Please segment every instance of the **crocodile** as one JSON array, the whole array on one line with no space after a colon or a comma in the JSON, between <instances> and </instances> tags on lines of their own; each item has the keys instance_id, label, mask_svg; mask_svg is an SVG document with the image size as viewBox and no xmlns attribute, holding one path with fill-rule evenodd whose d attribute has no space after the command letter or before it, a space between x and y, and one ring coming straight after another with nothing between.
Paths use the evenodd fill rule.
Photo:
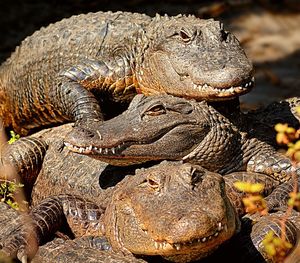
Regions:
<instances>
[{"instance_id":1,"label":"crocodile","mask_svg":"<svg viewBox=\"0 0 300 263\"><path fill-rule=\"evenodd\" d=\"M205 101L198 102L168 95L154 95L149 97L139 94L133 100L126 111L118 116L104 122L98 127L97 136L84 136L80 137L76 134L65 137L65 145L72 151L93 157L114 165L124 165L162 160L180 160L197 164L211 171L225 174L236 171L246 171L263 173L272 177L281 182L289 180L293 173L300 174L300 169L293 167L291 160L278 152L270 145L262 140L263 136L256 137L257 132L253 131L251 121L243 117L237 118L236 123L226 117ZM293 105L299 105L300 100L296 98L292 101L299 103Z\"/></svg>"},{"instance_id":2,"label":"crocodile","mask_svg":"<svg viewBox=\"0 0 300 263\"><path fill-rule=\"evenodd\" d=\"M223 28L223 24L217 21L200 19L192 15L160 16L150 17L144 14L124 12L98 12L73 16L43 28L26 38L10 57L0 66L0 114L4 127L11 126L17 133L24 135L41 127L72 121L81 127L78 132L85 130L87 134L93 133L94 129L102 120L122 111L136 93L148 95L163 93L189 98L213 100L229 99L247 93L253 86L253 67L236 38Z\"/></svg>"},{"instance_id":3,"label":"crocodile","mask_svg":"<svg viewBox=\"0 0 300 263\"><path fill-rule=\"evenodd\" d=\"M17 173L25 180L36 169L41 171L33 173L38 175L34 185L31 197L32 209L29 215L33 220L33 230L23 226L24 219L14 227L7 227L10 231L4 235L0 232L2 252L11 256L17 256L21 259L34 254L35 250L26 246L25 236L36 236L38 244L42 244L57 231L68 228L62 225L67 224L71 231L66 233L72 238L85 237L94 236L101 238L105 236L109 240L109 245L101 239L98 244L102 250L101 254L105 257L106 247L111 246L113 252L128 255L159 255L175 262L186 262L205 257L210 254L239 230L240 223L239 218L245 214L242 202L243 193L237 191L232 185L236 180L264 183L265 187L261 194L265 196L270 211L282 206L288 198L287 194L293 186L290 180L281 184L276 180L263 174L238 172L222 176L216 173L210 172L195 164L165 161L149 168L137 170L134 176L130 176L133 172L122 167L113 167L96 159L70 152L63 145L63 138L72 125L64 125L40 132L36 137L23 138L11 145L7 154L11 157L3 160L14 163ZM279 216L275 214L259 219L251 234L256 249L251 256L257 257L257 250L265 257L261 248L262 234L276 226ZM60 245L57 252L53 243L48 250L47 245L36 257L54 257L69 258L67 252L59 250L65 245ZM293 245L298 238L296 221L291 217L287 223L290 230L287 238ZM71 242L66 246L66 251L79 250L83 248ZM50 142L44 157L46 136ZM94 246L95 242L91 241L85 247ZM31 184L35 180L30 179Z\"/></svg>"},{"instance_id":4,"label":"crocodile","mask_svg":"<svg viewBox=\"0 0 300 263\"><path fill-rule=\"evenodd\" d=\"M63 146L63 134L68 132L65 126L53 128L55 132L52 138L51 131L45 134L53 142L49 146L44 157L36 149L45 148L45 141L36 137L28 138L24 137L11 145L12 151L8 160L16 159L14 163L18 172L25 182L27 176L31 174L34 169L40 169L32 191L31 200L32 208L29 215L33 220L33 231L28 227L17 226L19 230L15 235L3 236L1 240L2 252L12 256L17 255L20 260L27 255L24 246L15 246L15 239L25 241L27 236L36 237L38 244L42 244L58 230L71 228L71 233L65 232L72 238L87 236L105 236L111 244L113 251L128 254L153 256L158 255L176 262L185 262L203 257L210 253L221 243L230 238L238 228L234 209L225 195L224 183L221 176L208 173L202 176L200 180L191 182L191 166L182 167L185 172L174 175L178 167L164 163L160 166L155 166L148 168L146 173L144 169L137 170L134 176L130 176L134 171L126 173L122 167L112 167L105 163L87 156L70 153L67 148ZM209 208L213 192L217 192L215 200L214 208ZM205 209L216 210L214 213L206 215ZM172 174L164 174L164 166L168 171L173 170ZM162 190L159 195L154 193L158 191L158 182ZM176 195L178 199L175 205L171 200L175 201ZM204 204L199 207L199 200ZM21 160L26 164L20 166ZM60 138L53 139L55 135ZM169 211L166 216L166 208Z\"/></svg>"}]
</instances>

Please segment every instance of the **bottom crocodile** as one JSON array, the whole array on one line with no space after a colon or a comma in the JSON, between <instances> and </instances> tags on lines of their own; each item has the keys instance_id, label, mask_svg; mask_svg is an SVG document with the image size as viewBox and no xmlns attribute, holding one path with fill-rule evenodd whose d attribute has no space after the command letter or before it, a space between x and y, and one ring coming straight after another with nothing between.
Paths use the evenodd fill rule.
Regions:
<instances>
[{"instance_id":1,"label":"bottom crocodile","mask_svg":"<svg viewBox=\"0 0 300 263\"><path fill-rule=\"evenodd\" d=\"M33 188L32 197L34 205L29 215L32 220L30 227L22 221L14 227L7 228L17 230L1 235L1 245L3 253L23 259L35 253L34 247L27 245L27 236L35 237L39 246L51 239L56 231L70 229L71 231L64 232L71 238L94 236L107 238L114 253L120 253L128 257L134 255L162 256L174 262L187 262L206 257L232 236L239 231L239 218L245 213L241 200L243 194L238 192L232 187L232 183L237 180L257 182L263 182L265 186L264 195L271 211L281 206L289 198L287 194L293 185L288 181L281 184L267 175L240 172L223 176L209 172L197 165L177 162L163 162L158 165L145 169L137 170L135 176L127 176L123 179L126 170L117 171L122 168L107 165L98 160L68 152L63 146L61 137L71 127L66 125L61 127L51 129L42 133L52 141L48 146L41 170ZM38 153L42 153L47 146L43 140L33 137L21 139L11 146L17 153L21 153L20 148L24 150L26 145L31 145L31 150L22 156L35 156L35 161L30 165L39 165ZM266 257L261 250L261 242L264 236L265 229L270 230L270 224L265 222L277 220L278 216L274 214L272 218L264 217L256 225L252 232L253 239L252 244ZM290 218L287 240L294 244L298 238L297 233L297 222ZM17 166L21 175L27 175L34 170L32 166L25 167ZM115 185L112 181L119 176L121 181ZM109 177L108 183L103 183L103 177ZM20 159L27 159L18 154Z\"/></svg>"}]
</instances>

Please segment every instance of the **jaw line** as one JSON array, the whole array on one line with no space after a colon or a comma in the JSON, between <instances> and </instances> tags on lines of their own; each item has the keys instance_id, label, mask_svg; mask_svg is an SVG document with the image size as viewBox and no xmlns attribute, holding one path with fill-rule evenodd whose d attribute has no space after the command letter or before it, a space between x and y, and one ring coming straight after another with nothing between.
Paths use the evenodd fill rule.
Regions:
<instances>
[{"instance_id":1,"label":"jaw line","mask_svg":"<svg viewBox=\"0 0 300 263\"><path fill-rule=\"evenodd\" d=\"M167 256L171 254L169 253L180 255L180 251L182 251L184 255L187 248L188 250L190 247L203 249L210 248L214 240L219 237L220 234L227 232L228 226L227 222L223 222L224 219L217 221L215 229L213 233L200 237L196 238L196 237L191 240L183 242L172 242L165 240L158 240L153 238L149 235L149 231L143 229L143 228L139 222L139 220L136 216L135 209L130 207L134 214L135 226L135 230L142 234L145 234L148 239L149 243L154 245L157 253L156 255ZM217 248L221 242L214 246ZM167 253L162 255L162 252Z\"/></svg>"},{"instance_id":2,"label":"jaw line","mask_svg":"<svg viewBox=\"0 0 300 263\"><path fill-rule=\"evenodd\" d=\"M169 133L173 130L180 126L185 125L189 125L193 124L195 125L197 123L189 121L183 121L179 124L177 123L173 125L166 128L165 128L164 132L162 132L153 136L147 142L143 141L139 142L140 141L121 141L117 144L104 147L99 147L91 145L81 147L65 141L64 144L70 151L81 154L95 156L97 155L108 159L120 158L124 157L121 154L128 148L133 145L147 145L152 144L158 141ZM111 154L108 157L107 154Z\"/></svg>"},{"instance_id":3,"label":"jaw line","mask_svg":"<svg viewBox=\"0 0 300 263\"><path fill-rule=\"evenodd\" d=\"M238 95L242 95L248 92L253 88L254 84L254 77L251 78L253 79L246 81L245 81L239 85L224 87L226 88L221 88L215 87L205 83L203 84L195 84L193 81L193 86L194 90L197 90L209 93L214 93L211 97L222 99L222 97L226 98L227 97L232 97Z\"/></svg>"},{"instance_id":4,"label":"jaw line","mask_svg":"<svg viewBox=\"0 0 300 263\"><path fill-rule=\"evenodd\" d=\"M205 249L209 248L214 244L214 240L219 237L219 235L223 233L223 231L227 232L227 224L220 221L217 224L216 231L212 234L197 238L193 238L192 240L184 242L169 242L166 240L158 240L153 238L149 235L147 230L143 230L141 226L137 223L139 226L135 228L141 233L144 233L147 237L150 244L154 246L155 250L152 255L158 255L165 256L185 254L188 249L189 252L189 248L198 248L201 253L201 249ZM218 242L219 243L215 245L216 249L222 242ZM132 253L137 253L136 251ZM202 252L205 253L206 251Z\"/></svg>"}]
</instances>

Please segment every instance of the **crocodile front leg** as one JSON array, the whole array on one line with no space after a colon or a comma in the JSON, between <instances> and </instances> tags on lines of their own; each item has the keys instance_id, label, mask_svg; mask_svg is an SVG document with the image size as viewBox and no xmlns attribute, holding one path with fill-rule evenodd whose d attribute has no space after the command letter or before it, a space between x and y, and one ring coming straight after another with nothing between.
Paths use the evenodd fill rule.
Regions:
<instances>
[{"instance_id":1,"label":"crocodile front leg","mask_svg":"<svg viewBox=\"0 0 300 263\"><path fill-rule=\"evenodd\" d=\"M66 232L67 226L68 225L72 232L66 234L77 237L92 235L95 236L103 236L103 227L100 222L100 218L104 211L101 207L77 197L69 195L59 195L44 199L42 202L33 208L27 217L27 220L17 225L13 232L1 245L1 251L10 256L23 260L30 255L34 254L30 244L32 244L31 239L35 241L37 246L41 245L52 238L57 231Z\"/></svg>"},{"instance_id":2,"label":"crocodile front leg","mask_svg":"<svg viewBox=\"0 0 300 263\"><path fill-rule=\"evenodd\" d=\"M22 262L26 262L26 257L32 258L37 250L37 246L36 237L34 233L30 231L32 228L30 219L27 214L21 214L10 206L5 203L0 202L0 262L11 262L11 260L4 261L6 256L10 257L19 258Z\"/></svg>"},{"instance_id":3,"label":"crocodile front leg","mask_svg":"<svg viewBox=\"0 0 300 263\"><path fill-rule=\"evenodd\" d=\"M71 67L60 73L58 85L51 91L50 96L51 99L56 108L66 115L73 121L79 122L83 120L103 120L99 104L93 93L108 93L108 95L112 96L111 100L120 100L126 101L134 92L133 76L131 68L127 59L122 57L114 57L109 59L100 61L88 60L86 59L79 64Z\"/></svg>"},{"instance_id":4,"label":"crocodile front leg","mask_svg":"<svg viewBox=\"0 0 300 263\"><path fill-rule=\"evenodd\" d=\"M13 258L17 258L23 262L27 262L28 258L32 258L35 254L39 245L40 245L50 237L53 237L53 235L60 227L63 223L64 219L63 209L61 203L56 199L54 198L50 200L46 200L39 205L35 208L29 214L21 214L20 216L19 223L14 226L7 226L13 228L10 235L1 243L1 252L8 256Z\"/></svg>"},{"instance_id":5,"label":"crocodile front leg","mask_svg":"<svg viewBox=\"0 0 300 263\"><path fill-rule=\"evenodd\" d=\"M48 148L48 144L42 139L33 137L29 138L24 137L11 144L3 147L1 154L1 165L2 171L0 176L0 180L14 180L21 181L25 184L25 188L28 193L29 194L34 183L40 171L43 161L45 155ZM12 170L8 168L12 166Z\"/></svg>"},{"instance_id":6,"label":"crocodile front leg","mask_svg":"<svg viewBox=\"0 0 300 263\"><path fill-rule=\"evenodd\" d=\"M50 98L55 108L70 120L75 122L75 128L80 127L69 136L90 136L94 135L98 125L104 118L101 111L99 103L103 98L100 96L111 96L110 100L115 101L121 101L125 102L130 100L135 92L134 79L130 64L127 58L122 56L117 56L109 59L100 61L86 60L60 73L56 87L50 91ZM109 100L109 98L104 99Z\"/></svg>"},{"instance_id":7,"label":"crocodile front leg","mask_svg":"<svg viewBox=\"0 0 300 263\"><path fill-rule=\"evenodd\" d=\"M39 204L33 208L30 214L34 221L37 227L38 236L40 237L41 243L49 234L53 234L62 227L64 222L67 223L72 231L72 235L76 237L86 236L88 235L103 236L103 227L99 220L105 210L99 206L93 203L76 196L63 194L51 197L45 199Z\"/></svg>"}]
</instances>

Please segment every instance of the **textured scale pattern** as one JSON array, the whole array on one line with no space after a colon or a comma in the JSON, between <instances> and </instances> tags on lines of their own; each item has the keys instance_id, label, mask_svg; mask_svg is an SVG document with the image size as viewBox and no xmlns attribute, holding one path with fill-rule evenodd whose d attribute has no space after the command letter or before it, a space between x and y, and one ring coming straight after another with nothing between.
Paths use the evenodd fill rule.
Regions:
<instances>
[{"instance_id":1,"label":"textured scale pattern","mask_svg":"<svg viewBox=\"0 0 300 263\"><path fill-rule=\"evenodd\" d=\"M80 64L84 60L89 58L98 58L110 52L117 52L118 48L124 48L132 43L126 43L126 38L129 38L152 20L147 15L116 12L118 13L107 12L109 13L98 12L85 15L74 16L51 25L36 32L31 36L25 39L12 56L1 66L0 71L1 78L0 107L1 114L5 127L8 123L12 123L17 132L24 133L28 130L43 125L54 123L64 122L70 118L61 113L64 111L68 112L68 100L61 95L61 101L66 103L65 107L58 103L57 107L53 107L49 97L51 96L50 87L55 94L59 90L48 85L59 85L60 81L56 73L63 69L67 69ZM92 69L93 64L89 64L89 66L85 69L80 66L76 69L83 73L77 72L77 76L82 75L83 81L86 75L84 72ZM117 79L132 74L128 66L126 72L119 72L118 78L111 75L109 78ZM113 66L111 66L106 69L107 78L112 72ZM94 106L97 112L101 112L95 101ZM6 90L6 82L11 82L9 90ZM39 71L44 72L43 77L35 73ZM116 30L121 24L124 30ZM26 64L20 63L16 63L16 61L26 61ZM9 75L15 75L19 77L12 79ZM120 39L117 43L110 39ZM28 54L32 54L34 49L34 55L28 57ZM119 63L111 61L112 65ZM4 94L10 93L9 97ZM130 15L130 22L127 20ZM113 83L108 81L110 86ZM131 81L127 79L127 84ZM16 87L26 87L22 89ZM96 71L100 69L97 66ZM114 42L116 46L112 46Z\"/></svg>"},{"instance_id":2,"label":"textured scale pattern","mask_svg":"<svg viewBox=\"0 0 300 263\"><path fill-rule=\"evenodd\" d=\"M6 146L8 147L4 147L4 151L3 154L4 158L2 160L3 164L12 164L17 174L22 174L22 182L26 185L26 189L31 190L32 186L35 181L39 171L43 163L43 159L45 155L48 148L47 143L42 140L35 138L26 138L26 137L16 141L11 145ZM26 149L26 151L23 150Z\"/></svg>"},{"instance_id":3,"label":"textured scale pattern","mask_svg":"<svg viewBox=\"0 0 300 263\"><path fill-rule=\"evenodd\" d=\"M124 108L137 92L148 95L157 94L170 94L181 97L214 100L236 97L249 91L253 85L253 67L238 41L231 33L224 30L222 23L209 19L199 19L192 15L162 16L151 17L141 14L125 12L100 12L70 17L41 29L25 39L6 62L0 66L0 115L5 127L12 127L17 132L24 135L45 126L75 121L80 128L83 121L85 129L94 131L95 126L104 119L104 115L114 115L116 109L105 109L106 104L113 103Z\"/></svg>"},{"instance_id":4,"label":"textured scale pattern","mask_svg":"<svg viewBox=\"0 0 300 263\"><path fill-rule=\"evenodd\" d=\"M251 121L240 112L234 122L233 117L228 118L205 101L199 102L167 95L146 96L141 94L135 97L127 110L115 117L102 123L98 128L99 137L73 136L66 137L65 144L71 151L90 156L113 165L124 166L136 163L141 163L153 160L180 160L200 165L207 169L224 175L236 171L242 171L262 173L269 176L282 183L289 180L295 172L298 176L300 172L300 167L293 167L291 160L284 155L277 152L274 147L254 135L259 131L253 131L253 127L248 127L244 122ZM268 113L276 117L276 113Z\"/></svg>"},{"instance_id":5,"label":"textured scale pattern","mask_svg":"<svg viewBox=\"0 0 300 263\"><path fill-rule=\"evenodd\" d=\"M284 158L283 155L274 153L275 152L264 152L266 153L261 153L251 158L247 164L247 170L250 171L255 172L262 173L266 174L275 178L281 182L285 182L291 178L293 173L297 174L296 175L296 176L300 176L300 168L294 167L291 162L291 161L288 157Z\"/></svg>"},{"instance_id":6,"label":"textured scale pattern","mask_svg":"<svg viewBox=\"0 0 300 263\"><path fill-rule=\"evenodd\" d=\"M102 238L96 237L94 238L83 238L72 240L55 239L55 240L50 242L45 245L40 247L38 252L32 262L35 263L41 263L39 262L48 263L58 262L62 263L77 262L96 263L98 262L109 263L140 263L147 262L141 259L137 259L131 256L126 256L109 251L106 250L109 246L108 242ZM92 243L97 245L90 244Z\"/></svg>"}]
</instances>

